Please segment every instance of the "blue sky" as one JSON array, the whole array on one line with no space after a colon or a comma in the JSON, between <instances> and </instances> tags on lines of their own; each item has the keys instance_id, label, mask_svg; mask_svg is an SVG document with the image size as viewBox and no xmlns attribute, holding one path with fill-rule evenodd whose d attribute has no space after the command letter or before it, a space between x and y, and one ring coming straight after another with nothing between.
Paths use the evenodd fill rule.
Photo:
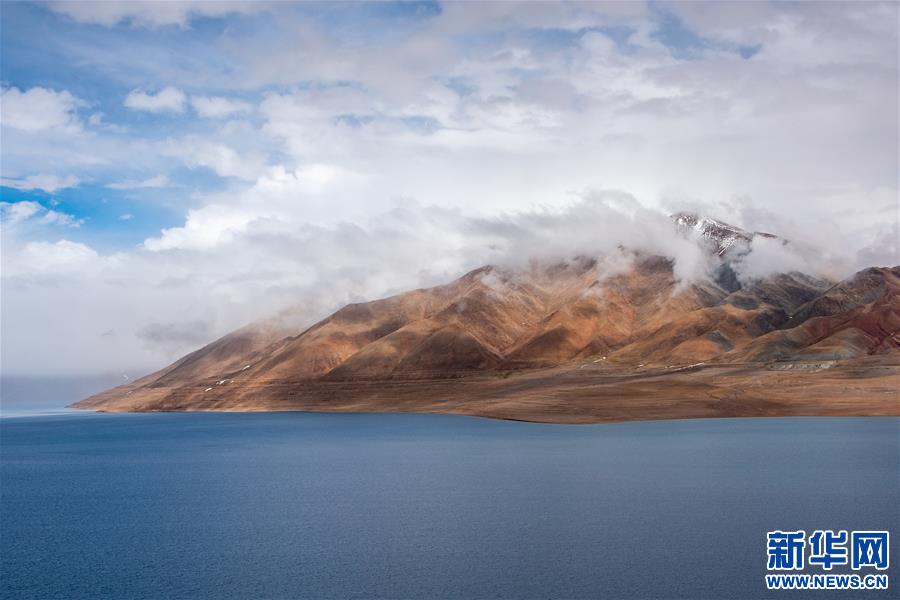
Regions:
<instances>
[{"instance_id":1,"label":"blue sky","mask_svg":"<svg viewBox=\"0 0 900 600\"><path fill-rule=\"evenodd\" d=\"M266 12L247 15L197 16L186 25L134 26L126 18L112 27L91 22L81 23L42 4L12 3L4 5L2 85L23 90L36 87L67 91L80 100L74 112L82 118L98 114L104 126L126 128L122 136L144 140L159 140L187 134L202 135L219 124L202 123L190 110L157 113L131 110L122 102L133 89L158 90L171 82L163 78L166 72L177 74L179 89L188 94L219 95L248 102L258 102L263 94L305 86L327 86L353 82L299 81L290 86L269 84L247 89L232 79L236 69L221 49L222 45L267 44L265 37L277 28L276 15ZM161 229L178 225L198 194L221 190L228 185L209 168L189 167L157 158L140 165L125 159L78 171L79 185L50 192L2 187L2 202L35 201L74 216L81 225L67 237L109 251L137 245ZM387 43L407 36L441 15L441 4L434 2L294 6L292 11L345 44ZM595 31L608 37L625 56L634 51L628 42L635 29L627 24L613 23L576 29L530 26L484 31L460 32L458 43L471 47L491 47L523 40L537 52L558 53L576 45L586 32ZM652 4L648 13L653 25L651 36L666 46L674 56L698 60L705 49L716 48L740 53L747 59L750 46L713 42L686 27L679 17L660 4ZM107 186L156 178L164 172L169 185L150 189L114 189ZM408 116L404 122L417 131L435 127L436 120L422 116ZM37 174L17 162L3 169L13 177ZM334 117L346 123L365 123L372 116L348 114Z\"/></svg>"},{"instance_id":2,"label":"blue sky","mask_svg":"<svg viewBox=\"0 0 900 600\"><path fill-rule=\"evenodd\" d=\"M836 274L895 255L897 135L897 5L893 3L285 3L4 2L0 70L3 96L0 205L3 210L3 318L19 324L4 334L5 370L27 371L45 336L66 334L73 342L57 350L47 370L85 371L84 346L120 369L157 365L240 324L301 302L311 319L346 301L445 280L488 259L492 249L515 241L472 238L473 223L523 219L545 211L569 211L592 195L612 193L660 214L690 206L743 225L789 234L810 247L825 244L823 270ZM161 340L145 332L180 328L198 332L195 339Z\"/></svg>"}]
</instances>

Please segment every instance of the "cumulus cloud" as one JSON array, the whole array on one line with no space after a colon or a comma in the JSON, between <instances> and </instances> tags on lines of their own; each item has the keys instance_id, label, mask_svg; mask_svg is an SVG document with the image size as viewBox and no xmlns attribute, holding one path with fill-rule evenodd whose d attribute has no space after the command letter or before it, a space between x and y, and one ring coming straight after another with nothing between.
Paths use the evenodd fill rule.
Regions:
<instances>
[{"instance_id":1,"label":"cumulus cloud","mask_svg":"<svg viewBox=\"0 0 900 600\"><path fill-rule=\"evenodd\" d=\"M898 68L896 3L722 3L709 5L624 3L451 3L432 13L401 16L344 5L329 8L283 3L262 8L281 13L265 27L244 27L236 16L209 45L191 33L193 20L239 9L237 4L66 3L52 7L70 18L56 21L73 70L89 69L113 89L134 89L131 109L176 111L178 128L150 127L134 113L106 108L106 87L90 101L106 111L103 119L78 120L78 99L46 88L3 88L4 176L21 182L44 173L63 173L116 190L173 187L161 200L170 216L159 231L116 251L57 247L59 230L39 223L50 212L38 204L4 208L3 301L5 355L21 370L49 351L34 340L65 337L51 359L53 369L96 370L96 365L157 367L199 342L165 334L179 323L211 337L287 306L299 306L310 321L345 303L448 280L490 262L515 267L534 254L561 261L575 253L605 256L611 273L623 267L617 243L674 257L677 276L686 283L705 276L716 265L689 240L672 235L667 214L688 208L751 230L769 231L791 241L787 246L760 239L737 268L745 280L794 267L839 279L860 267L898 263ZM118 27L168 27L165 37L125 48ZM29 268L37 250L81 258L54 268ZM77 23L100 24L88 31L119 53L85 49ZM67 299L67 314L54 314L53 297ZM111 204L113 222L131 213ZM31 112L26 94L48 106Z\"/></svg>"},{"instance_id":2,"label":"cumulus cloud","mask_svg":"<svg viewBox=\"0 0 900 600\"><path fill-rule=\"evenodd\" d=\"M124 103L127 108L155 113L170 112L180 113L184 111L185 104L187 99L186 95L180 90L172 86L168 86L160 90L155 94L146 92L139 90L133 90L126 97Z\"/></svg>"},{"instance_id":3,"label":"cumulus cloud","mask_svg":"<svg viewBox=\"0 0 900 600\"><path fill-rule=\"evenodd\" d=\"M251 213L215 205L211 205L201 209L189 211L185 225L177 228L164 229L159 237L146 239L143 244L144 248L153 251L181 249L190 250L209 249L228 241L236 235L245 231L248 224L256 217Z\"/></svg>"},{"instance_id":4,"label":"cumulus cloud","mask_svg":"<svg viewBox=\"0 0 900 600\"><path fill-rule=\"evenodd\" d=\"M77 107L83 103L66 90L58 91L42 87L33 87L23 92L15 87L4 87L0 92L0 122L3 126L29 132L48 130L78 131L80 127L76 113Z\"/></svg>"},{"instance_id":5,"label":"cumulus cloud","mask_svg":"<svg viewBox=\"0 0 900 600\"><path fill-rule=\"evenodd\" d=\"M284 227L314 223L332 225L350 217L358 217L359 213L349 209L345 201L344 210L336 205L334 188L343 188L347 197L355 197L358 202L365 202L366 178L328 164L313 164L293 171L277 166L265 170L250 188L238 194L229 191L211 198L201 207L189 210L183 225L162 230L159 236L147 238L142 247L151 250L191 249L211 248L246 230L251 223L280 223ZM231 163L216 167L221 169Z\"/></svg>"}]
</instances>

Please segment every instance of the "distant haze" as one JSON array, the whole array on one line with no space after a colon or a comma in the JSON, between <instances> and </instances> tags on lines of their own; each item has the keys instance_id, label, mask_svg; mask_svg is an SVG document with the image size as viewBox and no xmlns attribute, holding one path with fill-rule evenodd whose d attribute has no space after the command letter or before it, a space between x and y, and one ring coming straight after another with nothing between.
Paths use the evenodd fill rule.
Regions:
<instances>
[{"instance_id":1,"label":"distant haze","mask_svg":"<svg viewBox=\"0 0 900 600\"><path fill-rule=\"evenodd\" d=\"M738 274L746 279L792 269L838 279L866 266L898 265L898 5L894 3L468 3L434 4L132 3L6 3L2 23L2 141L2 373L46 375L149 371L245 323L288 309L300 328L348 303L444 282L483 264L523 265L529 258L566 259L578 254L602 256L622 245L676 258L675 275L686 281L706 276L708 259L673 229L669 214L685 209L790 240L788 247L759 238Z\"/></svg>"}]
</instances>

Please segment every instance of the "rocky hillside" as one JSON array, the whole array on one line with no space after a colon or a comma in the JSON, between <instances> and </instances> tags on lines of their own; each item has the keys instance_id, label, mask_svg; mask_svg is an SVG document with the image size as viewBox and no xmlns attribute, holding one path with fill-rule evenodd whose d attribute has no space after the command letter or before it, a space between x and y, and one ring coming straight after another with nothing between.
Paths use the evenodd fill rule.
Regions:
<instances>
[{"instance_id":1,"label":"rocky hillside","mask_svg":"<svg viewBox=\"0 0 900 600\"><path fill-rule=\"evenodd\" d=\"M896 353L900 348L900 267L867 269L838 283L799 273L782 273L742 286L724 259L715 278L686 285L676 280L671 259L630 252L628 267L610 270L606 262L586 257L514 270L487 266L466 274L447 285L412 291L379 300L348 305L304 331L290 331L273 320L247 326L207 345L160 371L75 405L81 407L180 408L174 397L223 398L242 386L267 386L274 394L278 387L385 381L450 381L478 374L510 374L577 364L597 364L622 371L704 364L768 364L778 361L833 361ZM717 221L681 214L675 216L677 226L698 229L714 254L726 257L757 235Z\"/></svg>"}]
</instances>

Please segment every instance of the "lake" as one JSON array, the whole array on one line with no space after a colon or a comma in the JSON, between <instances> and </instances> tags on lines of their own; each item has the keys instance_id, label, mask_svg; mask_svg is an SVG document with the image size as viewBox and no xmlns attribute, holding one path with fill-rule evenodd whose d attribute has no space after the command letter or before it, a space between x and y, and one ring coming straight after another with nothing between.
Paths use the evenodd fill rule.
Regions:
<instances>
[{"instance_id":1,"label":"lake","mask_svg":"<svg viewBox=\"0 0 900 600\"><path fill-rule=\"evenodd\" d=\"M582 426L548 425L437 415L395 414L206 414L51 415L0 419L2 592L4 598L623 598L785 598L805 594L765 591L766 531L777 529L890 529L893 538L889 592L862 592L867 599L895 593L900 499L900 418L804 418L693 420Z\"/></svg>"}]
</instances>

